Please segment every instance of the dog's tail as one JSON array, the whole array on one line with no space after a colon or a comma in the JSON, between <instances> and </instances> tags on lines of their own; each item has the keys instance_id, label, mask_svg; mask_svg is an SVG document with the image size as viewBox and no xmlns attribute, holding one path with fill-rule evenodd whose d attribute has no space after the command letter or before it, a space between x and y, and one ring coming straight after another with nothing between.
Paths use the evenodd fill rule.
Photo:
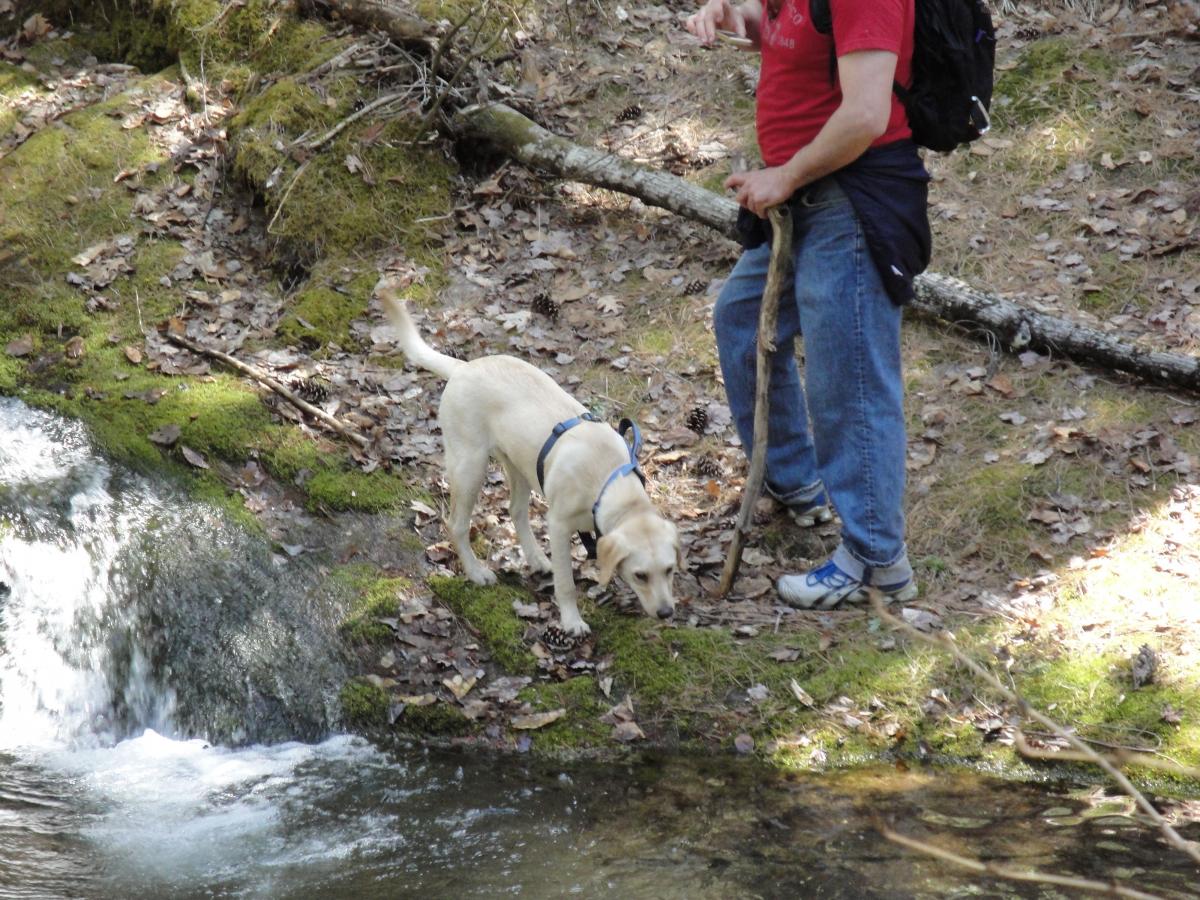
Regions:
<instances>
[{"instance_id":1,"label":"dog's tail","mask_svg":"<svg viewBox=\"0 0 1200 900\"><path fill-rule=\"evenodd\" d=\"M447 380L465 362L438 352L428 345L421 337L407 309L406 303L398 297L394 289L386 284L378 288L377 292L390 321L398 336L397 342L408 361L419 367L430 371Z\"/></svg>"}]
</instances>

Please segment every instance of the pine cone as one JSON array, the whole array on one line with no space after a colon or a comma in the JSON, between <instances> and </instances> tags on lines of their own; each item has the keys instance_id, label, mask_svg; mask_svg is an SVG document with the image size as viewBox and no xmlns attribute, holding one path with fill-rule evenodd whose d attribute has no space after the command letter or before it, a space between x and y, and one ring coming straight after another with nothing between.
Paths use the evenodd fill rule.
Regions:
<instances>
[{"instance_id":1,"label":"pine cone","mask_svg":"<svg viewBox=\"0 0 1200 900\"><path fill-rule=\"evenodd\" d=\"M626 122L638 119L642 116L643 112L640 106L633 104L625 108L617 117L617 122Z\"/></svg>"},{"instance_id":2,"label":"pine cone","mask_svg":"<svg viewBox=\"0 0 1200 900\"><path fill-rule=\"evenodd\" d=\"M554 653L564 653L573 649L579 644L579 639L571 635L559 626L552 624L547 626L541 637L541 643Z\"/></svg>"},{"instance_id":3,"label":"pine cone","mask_svg":"<svg viewBox=\"0 0 1200 900\"><path fill-rule=\"evenodd\" d=\"M693 470L697 477L708 479L723 477L724 472L718 460L710 455L706 455L701 457L694 463Z\"/></svg>"},{"instance_id":4,"label":"pine cone","mask_svg":"<svg viewBox=\"0 0 1200 900\"><path fill-rule=\"evenodd\" d=\"M303 399L311 403L319 405L327 401L330 395L330 384L317 376L308 376L293 378L290 385L291 390Z\"/></svg>"},{"instance_id":5,"label":"pine cone","mask_svg":"<svg viewBox=\"0 0 1200 900\"><path fill-rule=\"evenodd\" d=\"M683 295L688 296L703 293L707 287L707 282L700 279L696 279L687 283L683 289Z\"/></svg>"},{"instance_id":6,"label":"pine cone","mask_svg":"<svg viewBox=\"0 0 1200 900\"><path fill-rule=\"evenodd\" d=\"M686 423L687 427L698 434L703 435L708 424L709 420L707 410L704 406L695 406L688 414L686 418Z\"/></svg>"},{"instance_id":7,"label":"pine cone","mask_svg":"<svg viewBox=\"0 0 1200 900\"><path fill-rule=\"evenodd\" d=\"M552 320L556 320L559 314L559 305L553 301L544 290L535 295L531 303L533 311Z\"/></svg>"}]
</instances>

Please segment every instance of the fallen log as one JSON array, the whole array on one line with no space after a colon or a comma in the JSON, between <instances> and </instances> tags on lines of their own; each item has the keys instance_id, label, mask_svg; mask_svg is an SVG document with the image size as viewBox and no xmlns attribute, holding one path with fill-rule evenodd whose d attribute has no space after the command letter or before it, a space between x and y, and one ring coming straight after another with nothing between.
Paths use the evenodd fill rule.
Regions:
<instances>
[{"instance_id":1,"label":"fallen log","mask_svg":"<svg viewBox=\"0 0 1200 900\"><path fill-rule=\"evenodd\" d=\"M341 20L360 27L385 33L399 45L430 44L440 36L440 28L415 14L385 0L304 0L300 7L306 12L322 12L335 14Z\"/></svg>"},{"instance_id":2,"label":"fallen log","mask_svg":"<svg viewBox=\"0 0 1200 900\"><path fill-rule=\"evenodd\" d=\"M1040 312L1007 299L974 288L950 276L927 272L916 279L912 310L955 326L970 326L970 332L1013 352L1032 350L1135 375L1149 382L1200 392L1200 357L1145 348L1094 328ZM648 169L603 151L578 144L550 132L512 108L502 104L488 104L460 109L453 122L461 137L485 140L527 166L544 169L558 176L621 192L711 227L726 236L733 238L738 206L732 201L669 173Z\"/></svg>"}]
</instances>

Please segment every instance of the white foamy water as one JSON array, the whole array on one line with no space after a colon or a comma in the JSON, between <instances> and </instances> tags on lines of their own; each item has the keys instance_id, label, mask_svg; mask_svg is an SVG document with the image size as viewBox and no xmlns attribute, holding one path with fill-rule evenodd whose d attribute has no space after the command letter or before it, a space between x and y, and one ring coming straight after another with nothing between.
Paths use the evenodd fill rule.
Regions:
<instances>
[{"instance_id":1,"label":"white foamy water","mask_svg":"<svg viewBox=\"0 0 1200 900\"><path fill-rule=\"evenodd\" d=\"M128 582L123 555L157 520L184 515L144 480L126 475L117 485L113 469L94 454L80 426L0 398L0 588L0 801L12 799L39 812L26 818L29 858L39 856L38 837L64 828L104 865L98 891L112 884L177 889L243 881L236 894L270 896L272 869L335 859L392 841L390 829L365 825L292 833L311 799L386 763L383 756L362 739L338 736L316 744L292 743L231 749L179 736L174 725L175 690L154 668L145 649L134 640L114 641L114 635L135 636L141 626L119 592ZM15 896L40 896L39 879L27 873ZM5 755L19 766L23 777L11 788L4 777ZM53 798L60 793L73 798L68 810ZM122 645L121 665L114 665L114 645ZM0 865L0 896L6 896L4 870ZM0 804L0 827L11 820ZM0 828L0 846L14 847ZM52 879L42 889L55 893Z\"/></svg>"},{"instance_id":2,"label":"white foamy water","mask_svg":"<svg viewBox=\"0 0 1200 900\"><path fill-rule=\"evenodd\" d=\"M157 499L141 484L135 483L120 503L108 490L113 470L91 452L81 428L6 400L0 407L0 485L25 505L21 521L0 522L0 581L7 589L0 617L5 652L0 658L0 749L27 746L96 745L115 741L109 716L113 696L119 694L146 726L169 732L174 701L171 691L152 684L148 665L136 646L131 649L126 683L115 685L110 681L108 632L121 623L122 610L114 600L111 582L118 554L158 509ZM44 509L29 508L29 501L45 503Z\"/></svg>"}]
</instances>

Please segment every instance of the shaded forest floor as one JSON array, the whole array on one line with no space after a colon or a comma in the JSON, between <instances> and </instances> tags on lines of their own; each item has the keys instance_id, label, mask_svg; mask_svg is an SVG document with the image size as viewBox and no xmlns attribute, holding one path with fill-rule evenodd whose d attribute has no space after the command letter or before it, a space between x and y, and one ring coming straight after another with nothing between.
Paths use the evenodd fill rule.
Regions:
<instances>
[{"instance_id":1,"label":"shaded forest floor","mask_svg":"<svg viewBox=\"0 0 1200 900\"><path fill-rule=\"evenodd\" d=\"M134 466L171 468L277 543L281 556L316 560L356 598L342 631L364 674L342 689L347 723L377 735L399 731L506 747L607 752L627 742L751 748L784 766L817 767L887 754L978 760L1018 768L1009 746L1020 717L935 651L893 634L865 609L803 614L776 604L772 579L818 562L837 545L837 525L801 533L764 501L733 602L712 599L745 468L720 385L711 331L711 302L738 249L706 229L622 196L530 172L473 147L454 146L420 118L431 87L413 53L336 23L302 20L266 0L232 7L196 0L173 11L168 46L147 49L136 31L72 20L45 3L45 19L18 22L0 52L0 278L0 389L88 420L106 450ZM962 648L1007 674L1028 698L1098 743L1200 762L1200 486L1197 400L1040 355L1004 356L967 329L909 318L904 339L908 394L910 548L923 594L902 613L915 628L953 630ZM1149 345L1194 353L1200 333L1200 272L1194 251L1200 207L1200 48L1174 3L1149 3L1098 24L1019 6L1001 18L995 131L971 149L931 160L936 270ZM432 343L467 357L506 351L536 363L606 419L634 415L648 439L644 462L655 500L682 528L688 560L675 624L640 618L623 588L588 590L583 610L595 638L571 653L557 655L538 639L554 615L549 588L522 573L497 471L477 514L479 548L504 575L500 589L480 590L461 582L443 534L436 380L404 367L370 292L380 273L405 279ZM580 9L525 6L488 68L493 93L559 132L715 188L735 165L753 164L753 60L730 49L700 50L682 30L683 6L596 3ZM172 331L234 355L286 381L371 438L367 451L349 448L252 383L169 343ZM315 536L341 515L377 515L379 540L330 558ZM1133 661L1144 644L1158 661L1153 678L1135 689ZM577 570L586 590L596 575L579 551ZM345 121L378 98L391 98L368 115Z\"/></svg>"}]
</instances>

